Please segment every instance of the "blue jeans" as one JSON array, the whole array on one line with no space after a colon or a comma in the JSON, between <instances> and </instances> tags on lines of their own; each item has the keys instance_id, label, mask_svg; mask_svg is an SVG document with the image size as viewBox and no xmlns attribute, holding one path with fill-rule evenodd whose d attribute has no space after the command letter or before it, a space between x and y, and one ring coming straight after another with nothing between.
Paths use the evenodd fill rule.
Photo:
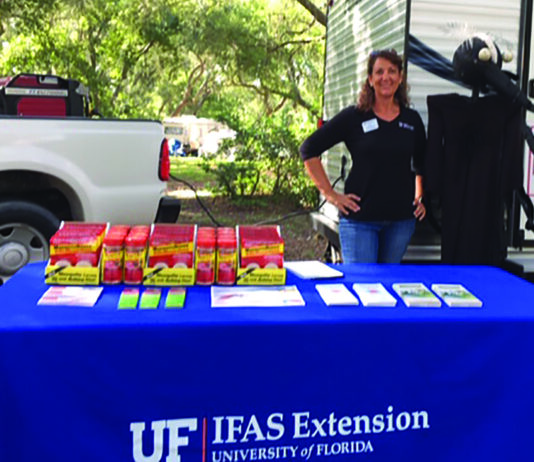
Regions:
<instances>
[{"instance_id":1,"label":"blue jeans","mask_svg":"<svg viewBox=\"0 0 534 462\"><path fill-rule=\"evenodd\" d=\"M415 219L410 219L395 221L388 221L370 222L358 221L340 217L339 230L342 257L344 263L400 263L415 229Z\"/></svg>"}]
</instances>

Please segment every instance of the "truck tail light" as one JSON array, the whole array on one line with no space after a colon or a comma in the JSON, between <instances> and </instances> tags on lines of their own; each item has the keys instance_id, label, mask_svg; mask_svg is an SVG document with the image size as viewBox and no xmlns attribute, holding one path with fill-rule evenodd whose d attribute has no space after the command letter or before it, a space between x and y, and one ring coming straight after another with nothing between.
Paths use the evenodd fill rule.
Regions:
<instances>
[{"instance_id":1,"label":"truck tail light","mask_svg":"<svg viewBox=\"0 0 534 462\"><path fill-rule=\"evenodd\" d=\"M161 181L168 181L170 178L170 164L169 149L168 144L166 139L164 139L161 144L160 150L159 165L159 170L158 174Z\"/></svg>"}]
</instances>

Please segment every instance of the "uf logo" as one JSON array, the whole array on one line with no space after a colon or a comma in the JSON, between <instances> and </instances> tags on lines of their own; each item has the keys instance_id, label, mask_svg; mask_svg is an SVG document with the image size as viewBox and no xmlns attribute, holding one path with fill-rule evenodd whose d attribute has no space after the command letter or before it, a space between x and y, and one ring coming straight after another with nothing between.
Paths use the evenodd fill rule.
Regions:
<instances>
[{"instance_id":1,"label":"uf logo","mask_svg":"<svg viewBox=\"0 0 534 462\"><path fill-rule=\"evenodd\" d=\"M185 428L191 432L197 430L198 424L197 419L192 418L180 419L153 421L151 424L151 429L153 433L153 454L146 457L143 451L143 433L145 429L145 422L134 422L130 424L130 430L133 435L133 457L136 462L158 462L162 461L164 442L164 430L168 429L168 441L169 453L165 459L165 462L181 462L181 457L179 453L179 448L189 444L189 436L179 436L180 429Z\"/></svg>"}]
</instances>

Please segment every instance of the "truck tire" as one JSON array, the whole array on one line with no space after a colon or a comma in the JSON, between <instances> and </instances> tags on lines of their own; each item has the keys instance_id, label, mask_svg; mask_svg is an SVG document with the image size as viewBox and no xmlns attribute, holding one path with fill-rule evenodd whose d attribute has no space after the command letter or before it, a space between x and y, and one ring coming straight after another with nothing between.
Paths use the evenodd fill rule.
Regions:
<instances>
[{"instance_id":1,"label":"truck tire","mask_svg":"<svg viewBox=\"0 0 534 462\"><path fill-rule=\"evenodd\" d=\"M0 284L6 280L27 263L47 260L49 256L49 238L59 229L60 221L52 212L40 206L30 202L14 200L12 201L0 202Z\"/></svg>"}]
</instances>

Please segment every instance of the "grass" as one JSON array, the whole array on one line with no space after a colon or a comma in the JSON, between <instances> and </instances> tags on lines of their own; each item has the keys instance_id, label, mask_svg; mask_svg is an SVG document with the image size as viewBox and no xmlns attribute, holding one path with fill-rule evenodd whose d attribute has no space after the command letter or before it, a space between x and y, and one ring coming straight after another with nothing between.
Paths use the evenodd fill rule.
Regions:
<instances>
[{"instance_id":1,"label":"grass","mask_svg":"<svg viewBox=\"0 0 534 462\"><path fill-rule=\"evenodd\" d=\"M185 180L195 185L209 185L215 183L215 175L202 169L202 159L197 157L171 157L171 175Z\"/></svg>"}]
</instances>

